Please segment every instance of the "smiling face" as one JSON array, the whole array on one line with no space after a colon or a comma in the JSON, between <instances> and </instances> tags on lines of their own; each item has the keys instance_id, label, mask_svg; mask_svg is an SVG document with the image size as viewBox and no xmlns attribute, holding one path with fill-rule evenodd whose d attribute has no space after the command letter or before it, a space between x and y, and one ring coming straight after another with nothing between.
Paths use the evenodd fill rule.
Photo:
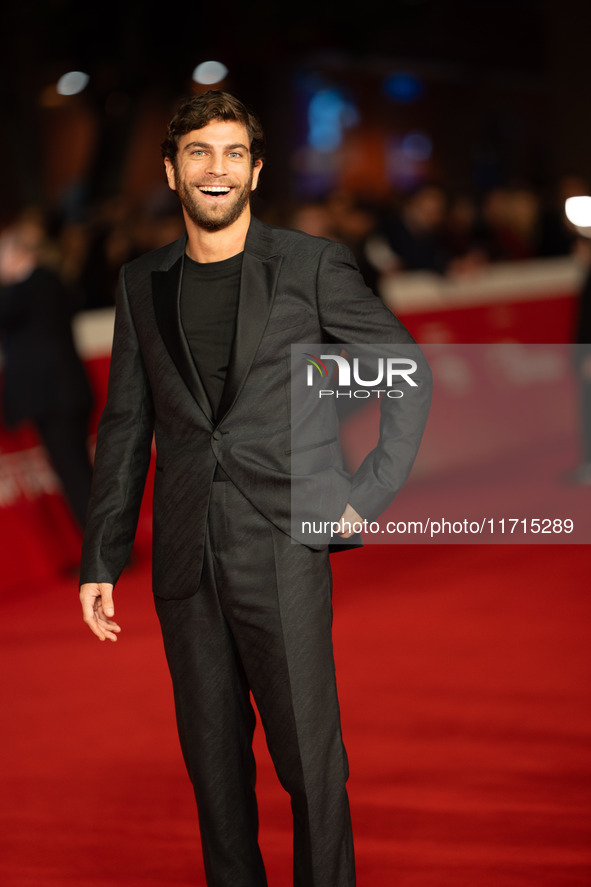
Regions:
<instances>
[{"instance_id":1,"label":"smiling face","mask_svg":"<svg viewBox=\"0 0 591 887\"><path fill-rule=\"evenodd\" d=\"M230 226L248 211L251 192L256 188L262 164L261 159L252 164L248 134L245 126L237 121L214 120L203 128L186 133L179 141L177 153L174 162L166 156L165 165L169 186L178 193L186 217L198 227L210 231L218 231Z\"/></svg>"}]
</instances>

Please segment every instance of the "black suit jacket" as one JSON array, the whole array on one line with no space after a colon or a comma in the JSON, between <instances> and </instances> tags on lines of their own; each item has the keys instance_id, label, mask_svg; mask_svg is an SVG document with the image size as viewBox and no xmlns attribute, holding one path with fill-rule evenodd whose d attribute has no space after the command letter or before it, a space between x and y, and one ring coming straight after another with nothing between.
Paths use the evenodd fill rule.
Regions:
<instances>
[{"instance_id":1,"label":"black suit jacket","mask_svg":"<svg viewBox=\"0 0 591 887\"><path fill-rule=\"evenodd\" d=\"M284 532L293 535L291 516L291 469L294 456L291 452L290 351L291 343L376 343L415 344L405 328L366 286L348 249L334 242L266 225L252 218L245 245L236 332L223 395L215 423L180 322L180 293L186 238L148 254L124 267L120 279L107 404L99 425L93 488L83 549L81 581L115 582L124 566L132 546L151 449L153 430L157 449L153 515L153 588L158 596L175 600L195 593L202 565L210 489L217 462L257 509ZM312 467L313 512L309 516L338 521L348 501L368 520L385 509L407 477L419 445L430 402L431 375L424 359L420 365L418 394L401 409L399 400L384 405L381 440L352 479L342 467L335 428L318 427ZM328 544L324 537L312 546Z\"/></svg>"}]
</instances>

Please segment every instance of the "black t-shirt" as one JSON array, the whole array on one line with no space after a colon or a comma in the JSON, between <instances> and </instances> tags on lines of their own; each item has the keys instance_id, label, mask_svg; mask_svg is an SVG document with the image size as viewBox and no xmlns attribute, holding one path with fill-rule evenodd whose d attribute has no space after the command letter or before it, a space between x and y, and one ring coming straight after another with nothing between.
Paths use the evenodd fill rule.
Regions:
<instances>
[{"instance_id":1,"label":"black t-shirt","mask_svg":"<svg viewBox=\"0 0 591 887\"><path fill-rule=\"evenodd\" d=\"M242 253L225 260L209 263L197 263L185 255L185 260L181 292L181 320L191 353L211 404L214 416L217 412L225 381L235 331L242 262Z\"/></svg>"}]
</instances>

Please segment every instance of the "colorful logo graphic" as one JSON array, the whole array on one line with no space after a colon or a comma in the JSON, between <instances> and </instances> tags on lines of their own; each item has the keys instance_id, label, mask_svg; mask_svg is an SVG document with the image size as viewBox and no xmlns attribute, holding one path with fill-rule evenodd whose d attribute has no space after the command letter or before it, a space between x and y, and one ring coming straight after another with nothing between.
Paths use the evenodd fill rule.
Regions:
<instances>
[{"instance_id":1,"label":"colorful logo graphic","mask_svg":"<svg viewBox=\"0 0 591 887\"><path fill-rule=\"evenodd\" d=\"M411 358L393 357L364 357L363 362L357 357L348 358L342 354L323 354L318 355L308 352L302 352L302 359L307 363L306 383L307 387L316 389L318 384L330 384L329 380L334 376L335 389L318 389L318 398L330 397L368 398L373 395L377 397L400 398L404 396L404 390L392 387L403 382L412 387L417 387L417 382L411 377L417 371L417 362ZM314 369L318 372L320 379L315 375ZM327 362L331 369L327 370Z\"/></svg>"},{"instance_id":2,"label":"colorful logo graphic","mask_svg":"<svg viewBox=\"0 0 591 887\"><path fill-rule=\"evenodd\" d=\"M328 371L323 361L318 357L309 353L304 353L303 358L309 365L308 375L310 380L313 372L313 366L317 369L321 377L328 377ZM312 384L309 380L308 384Z\"/></svg>"}]
</instances>

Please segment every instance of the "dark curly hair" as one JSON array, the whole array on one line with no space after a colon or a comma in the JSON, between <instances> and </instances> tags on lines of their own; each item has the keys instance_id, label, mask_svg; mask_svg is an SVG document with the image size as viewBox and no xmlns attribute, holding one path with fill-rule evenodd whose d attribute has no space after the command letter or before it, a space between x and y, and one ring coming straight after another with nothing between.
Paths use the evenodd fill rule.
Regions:
<instances>
[{"instance_id":1,"label":"dark curly hair","mask_svg":"<svg viewBox=\"0 0 591 887\"><path fill-rule=\"evenodd\" d=\"M191 97L181 104L168 126L165 138L161 146L163 159L168 157L174 164L180 138L187 133L204 127L214 120L236 121L245 125L250 141L251 164L264 158L264 136L261 124L252 112L239 100L228 92L217 90L210 90L200 95Z\"/></svg>"}]
</instances>

